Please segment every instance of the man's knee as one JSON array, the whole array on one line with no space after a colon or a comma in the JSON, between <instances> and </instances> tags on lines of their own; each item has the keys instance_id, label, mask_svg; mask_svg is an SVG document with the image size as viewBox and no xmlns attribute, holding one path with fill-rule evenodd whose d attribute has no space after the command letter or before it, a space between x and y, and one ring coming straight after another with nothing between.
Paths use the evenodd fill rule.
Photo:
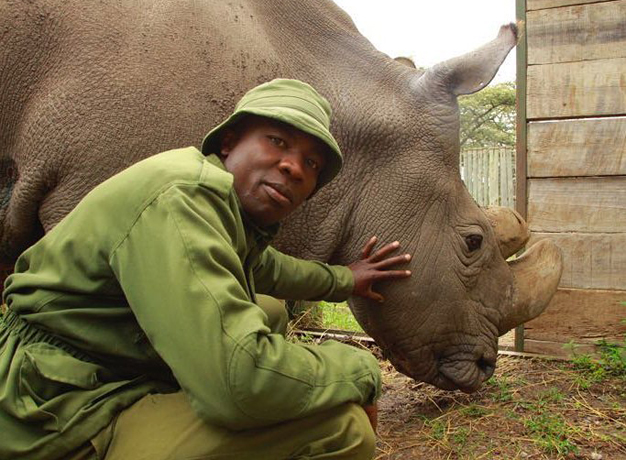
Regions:
<instances>
[{"instance_id":1,"label":"man's knee","mask_svg":"<svg viewBox=\"0 0 626 460\"><path fill-rule=\"evenodd\" d=\"M376 444L376 435L372 427L367 415L362 407L356 404L348 404L344 406L345 430L345 439L351 450L352 456L349 458L362 459L370 459L374 456Z\"/></svg>"},{"instance_id":2,"label":"man's knee","mask_svg":"<svg viewBox=\"0 0 626 460\"><path fill-rule=\"evenodd\" d=\"M286 332L289 319L287 310L285 305L285 301L273 298L273 297L262 295L257 295L257 302L259 306L267 315L270 328L273 333L279 333L284 335Z\"/></svg>"}]
</instances>

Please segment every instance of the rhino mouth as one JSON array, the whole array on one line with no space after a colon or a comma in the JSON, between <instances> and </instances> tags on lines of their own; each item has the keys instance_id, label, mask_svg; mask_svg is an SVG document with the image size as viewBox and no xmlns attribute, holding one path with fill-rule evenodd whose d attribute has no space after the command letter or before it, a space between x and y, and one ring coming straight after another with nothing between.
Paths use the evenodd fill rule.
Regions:
<instances>
[{"instance_id":1,"label":"rhino mouth","mask_svg":"<svg viewBox=\"0 0 626 460\"><path fill-rule=\"evenodd\" d=\"M431 378L425 377L424 369L413 369L410 361L394 353L389 353L388 357L396 369L406 375L417 380L422 380L432 384L443 390L459 390L466 393L472 393L476 391L493 375L496 365L496 351L481 353L459 353L435 360L436 364L426 374L430 374Z\"/></svg>"},{"instance_id":2,"label":"rhino mouth","mask_svg":"<svg viewBox=\"0 0 626 460\"><path fill-rule=\"evenodd\" d=\"M435 383L438 387L446 389L458 389L466 393L472 393L478 390L486 380L487 380L494 374L496 361L495 356L487 356L486 354L477 358L462 356L457 356L440 360L438 368L438 380L440 381ZM453 388L444 388L451 386Z\"/></svg>"}]
</instances>

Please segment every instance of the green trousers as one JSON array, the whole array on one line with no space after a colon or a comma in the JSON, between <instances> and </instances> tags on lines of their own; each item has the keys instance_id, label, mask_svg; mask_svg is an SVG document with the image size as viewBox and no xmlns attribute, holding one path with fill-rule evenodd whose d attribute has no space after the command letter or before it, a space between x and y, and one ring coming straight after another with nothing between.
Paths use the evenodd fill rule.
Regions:
<instances>
[{"instance_id":1,"label":"green trousers","mask_svg":"<svg viewBox=\"0 0 626 460\"><path fill-rule=\"evenodd\" d=\"M367 416L359 405L348 404L308 417L262 428L236 432L207 424L197 417L182 392L164 395L148 395L124 411L88 444L71 455L69 460L174 460L235 459L248 460L315 459L344 459L363 460L373 458L375 447L375 436ZM261 298L258 302L268 315L272 331L284 333L287 323L287 313L283 303L270 298Z\"/></svg>"}]
</instances>

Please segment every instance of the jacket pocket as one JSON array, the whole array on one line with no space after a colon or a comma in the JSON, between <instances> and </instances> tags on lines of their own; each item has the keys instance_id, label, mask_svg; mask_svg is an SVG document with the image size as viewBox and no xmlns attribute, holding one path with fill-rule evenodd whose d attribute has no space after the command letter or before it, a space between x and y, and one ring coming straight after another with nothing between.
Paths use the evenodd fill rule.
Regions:
<instances>
[{"instance_id":1,"label":"jacket pocket","mask_svg":"<svg viewBox=\"0 0 626 460\"><path fill-rule=\"evenodd\" d=\"M85 402L83 398L89 393L102 385L100 376L105 370L99 365L80 360L60 348L44 343L29 344L24 348L19 378L19 396L21 411L19 417L26 420L43 424L48 431L59 431Z\"/></svg>"}]
</instances>

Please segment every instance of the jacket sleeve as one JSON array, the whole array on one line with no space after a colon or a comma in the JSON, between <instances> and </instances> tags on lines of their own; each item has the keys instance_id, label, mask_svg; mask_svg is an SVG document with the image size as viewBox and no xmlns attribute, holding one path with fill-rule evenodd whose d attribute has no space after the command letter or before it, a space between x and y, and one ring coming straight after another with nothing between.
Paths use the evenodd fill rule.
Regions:
<instances>
[{"instance_id":1,"label":"jacket sleeve","mask_svg":"<svg viewBox=\"0 0 626 460\"><path fill-rule=\"evenodd\" d=\"M323 300L339 302L347 300L353 290L354 280L351 270L344 266L332 266L321 262L302 260L282 253L269 246L261 255L253 270L256 288L259 293L271 295L278 298L289 300Z\"/></svg>"},{"instance_id":2,"label":"jacket sleeve","mask_svg":"<svg viewBox=\"0 0 626 460\"><path fill-rule=\"evenodd\" d=\"M265 313L247 297L243 267L231 241L236 221L226 200L215 193L196 187L174 187L163 193L145 208L125 237L113 251L110 262L138 322L156 351L169 367L200 417L213 424L236 430L264 426L317 413L347 402L369 404L379 396L381 384L380 371L376 360L369 352L331 341L316 347L287 342L283 336L270 333Z\"/></svg>"}]
</instances>

